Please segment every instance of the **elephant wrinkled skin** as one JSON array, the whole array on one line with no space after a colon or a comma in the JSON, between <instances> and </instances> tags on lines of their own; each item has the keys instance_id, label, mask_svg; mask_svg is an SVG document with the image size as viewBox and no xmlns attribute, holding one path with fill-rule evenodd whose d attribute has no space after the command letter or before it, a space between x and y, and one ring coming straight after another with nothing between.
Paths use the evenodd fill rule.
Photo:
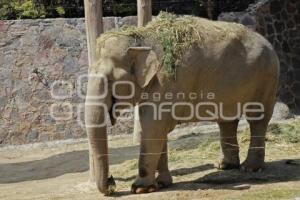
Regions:
<instances>
[{"instance_id":1,"label":"elephant wrinkled skin","mask_svg":"<svg viewBox=\"0 0 300 200\"><path fill-rule=\"evenodd\" d=\"M134 105L139 104L139 113L141 133L141 142L138 169L138 175L132 187L132 193L144 193L156 191L161 187L169 186L173 182L168 167L167 158L167 135L175 126L179 122L183 122L173 117L171 112L166 112L173 104L184 101L175 97L177 93L191 94L204 94L213 93L214 97L210 99L204 95L200 95L195 98L185 98L184 102L194 105L208 101L212 103L197 110L199 116L210 116L208 111L213 111L211 104L222 105L222 116L236 116L223 118L212 118L211 121L217 122L220 128L221 144L223 157L216 166L221 169L241 168L247 171L258 171L264 167L265 147L265 135L268 124L273 112L276 96L279 72L279 64L278 59L271 45L260 35L247 29L243 26L233 23L209 21L205 19L194 17L195 30L201 39L187 48L182 58L177 60L174 77L170 77L162 65L165 50L159 42L150 38L134 39L129 35L121 34L114 34L104 39L100 37L98 61L96 65L89 67L89 78L85 112L89 142L94 159L95 177L98 188L103 194L108 194L108 158L107 135L105 126L87 126L100 124L104 121L107 111L111 114L114 104L122 102ZM257 102L263 106L263 111L255 111L254 106L248 120L251 131L251 142L246 160L240 166L239 149L236 135L240 115L236 117L238 105L245 105L250 102ZM190 108L186 106L176 106L174 112L177 117L189 117ZM133 92L130 84L118 84L113 92L113 85L119 81L129 81L133 83L135 92L131 98L115 98L114 92L121 96L128 97ZM151 105L145 103L150 102L158 107L162 108L160 119L155 118L157 114ZM102 98L88 98L103 94L107 85L107 95ZM198 117L194 116L185 122L199 121ZM155 100L154 94L161 94L159 101ZM259 115L264 116L257 120L251 118ZM176 94L171 98L167 97L167 93ZM148 93L148 99L142 98L144 93ZM101 106L95 104L106 105L106 110ZM157 169L158 176L154 177ZM99 75L106 77L107 81Z\"/></svg>"}]
</instances>

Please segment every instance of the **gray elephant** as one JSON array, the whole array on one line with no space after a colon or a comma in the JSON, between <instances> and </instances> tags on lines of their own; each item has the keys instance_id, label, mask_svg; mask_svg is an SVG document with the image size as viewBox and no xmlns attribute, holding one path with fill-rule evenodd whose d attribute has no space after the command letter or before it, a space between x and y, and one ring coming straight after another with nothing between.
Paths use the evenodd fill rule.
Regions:
<instances>
[{"instance_id":1,"label":"gray elephant","mask_svg":"<svg viewBox=\"0 0 300 200\"><path fill-rule=\"evenodd\" d=\"M98 189L105 194L109 194L107 136L105 123L106 113L109 113L112 121L117 117L115 112L117 107L121 109L139 104L139 114L141 133L141 143L137 177L132 187L132 193L142 193L153 192L172 183L172 178L168 168L167 145L167 135L180 122L211 121L218 123L220 130L221 145L223 157L218 164L219 169L226 169L241 168L247 171L258 171L264 167L266 129L273 112L276 96L279 72L279 62L276 54L269 42L260 35L239 24L223 22L215 22L200 18L188 16L180 17L164 13L144 28L132 28L128 27L118 31L103 34L98 40L98 61L96 65L90 67L85 112L86 128L92 153L94 158L95 177ZM251 142L246 160L240 166L239 151L237 139L237 128L240 117L244 114L249 123L251 132ZM157 169L158 176L154 177Z\"/></svg>"}]
</instances>

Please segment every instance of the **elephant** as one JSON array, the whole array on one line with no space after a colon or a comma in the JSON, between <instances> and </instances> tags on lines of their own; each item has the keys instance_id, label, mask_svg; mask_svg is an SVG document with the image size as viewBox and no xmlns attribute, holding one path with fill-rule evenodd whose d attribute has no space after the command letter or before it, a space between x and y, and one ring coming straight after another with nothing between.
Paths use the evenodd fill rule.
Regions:
<instances>
[{"instance_id":1,"label":"elephant","mask_svg":"<svg viewBox=\"0 0 300 200\"><path fill-rule=\"evenodd\" d=\"M107 134L106 118L110 118L113 123L118 115L115 111L125 109L131 106L139 105L139 125L141 134L139 159L138 164L138 174L131 188L132 193L144 193L153 192L172 184L172 179L168 165L168 159L167 136L178 123L187 122L209 121L217 123L220 129L222 159L218 162L217 167L224 170L240 168L246 171L258 171L264 168L265 152L265 137L267 128L272 115L276 99L279 75L279 63L278 58L272 46L264 37L242 25L235 23L211 21L203 18L188 16L171 16L158 18L145 27L139 28L127 28L102 34L97 43L97 62L89 68L89 74L85 107L85 123L91 152L93 156L92 162L94 166L96 185L101 193L109 194L111 181L108 177L109 172ZM244 162L240 164L239 149L237 138L237 127L242 115L245 115L250 127L251 139L247 156Z\"/></svg>"}]
</instances>

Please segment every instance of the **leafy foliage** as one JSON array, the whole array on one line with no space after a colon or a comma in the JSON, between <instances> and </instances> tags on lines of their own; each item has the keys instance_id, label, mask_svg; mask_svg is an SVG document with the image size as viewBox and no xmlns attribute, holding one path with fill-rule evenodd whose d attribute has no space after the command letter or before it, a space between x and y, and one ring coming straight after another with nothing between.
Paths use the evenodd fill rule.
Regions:
<instances>
[{"instance_id":1,"label":"leafy foliage","mask_svg":"<svg viewBox=\"0 0 300 200\"><path fill-rule=\"evenodd\" d=\"M34 18L44 18L45 16L45 12L44 7L36 7L31 0L12 1L8 0L1 0L0 5L0 19L9 19L13 18L15 19Z\"/></svg>"},{"instance_id":2,"label":"leafy foliage","mask_svg":"<svg viewBox=\"0 0 300 200\"><path fill-rule=\"evenodd\" d=\"M65 15L70 16L83 16L83 1L81 0L42 0L0 0L0 19L4 20L7 19L25 19L29 18L32 19L39 18L60 17L64 17Z\"/></svg>"},{"instance_id":3,"label":"leafy foliage","mask_svg":"<svg viewBox=\"0 0 300 200\"><path fill-rule=\"evenodd\" d=\"M49 18L64 17L68 18L77 17L84 17L84 0L0 0L0 19L11 19L34 18ZM208 7L211 7L209 12L212 14L215 20L221 12L236 11L241 11L246 9L250 3L254 3L255 0L152 0L153 10L153 15L157 15L161 11L165 11L180 14L189 14L204 17L208 17ZM128 0L103 0L104 16L128 16L137 14L137 5L136 1Z\"/></svg>"},{"instance_id":4,"label":"leafy foliage","mask_svg":"<svg viewBox=\"0 0 300 200\"><path fill-rule=\"evenodd\" d=\"M65 11L63 7L61 6L60 6L56 8L57 13L62 16L65 14Z\"/></svg>"},{"instance_id":5,"label":"leafy foliage","mask_svg":"<svg viewBox=\"0 0 300 200\"><path fill-rule=\"evenodd\" d=\"M146 27L124 27L119 31L113 31L105 33L100 37L100 43L111 37L118 35L123 35L127 36L132 37L133 41L146 39L151 39L154 41L158 41L163 48L164 52L163 58L161 62L164 69L169 76L174 76L176 71L176 62L180 60L187 49L193 45L197 41L201 41L202 39L197 31L197 28L195 27L194 18L189 16L185 16L179 17L173 14L165 12L161 12L157 18L153 21L149 23Z\"/></svg>"}]
</instances>

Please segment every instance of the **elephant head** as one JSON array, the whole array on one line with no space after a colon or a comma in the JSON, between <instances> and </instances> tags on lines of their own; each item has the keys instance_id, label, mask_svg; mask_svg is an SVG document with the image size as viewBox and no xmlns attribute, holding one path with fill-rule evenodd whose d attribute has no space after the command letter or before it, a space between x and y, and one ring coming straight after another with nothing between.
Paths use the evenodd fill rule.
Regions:
<instances>
[{"instance_id":1,"label":"elephant head","mask_svg":"<svg viewBox=\"0 0 300 200\"><path fill-rule=\"evenodd\" d=\"M108 156L107 134L105 120L108 112L112 111L113 104L120 101L126 101L132 103L136 103L139 99L138 95L141 90L148 86L151 81L156 75L160 68L159 60L157 54L152 48L134 44L131 43L132 39L128 36L114 36L105 40L99 40L99 44L100 48L98 50L99 59L96 65L90 67L87 94L85 108L85 114L86 128L89 140L90 149L93 159L91 163L93 163L96 183L99 190L105 194L109 194L109 187L108 175L109 171ZM129 99L118 99L113 94L113 85L121 81L129 81L134 85L136 94ZM132 88L127 84L119 84L118 88L116 85L114 92L120 96L128 97L132 92ZM111 114L110 115L113 122L114 120Z\"/></svg>"}]
</instances>

